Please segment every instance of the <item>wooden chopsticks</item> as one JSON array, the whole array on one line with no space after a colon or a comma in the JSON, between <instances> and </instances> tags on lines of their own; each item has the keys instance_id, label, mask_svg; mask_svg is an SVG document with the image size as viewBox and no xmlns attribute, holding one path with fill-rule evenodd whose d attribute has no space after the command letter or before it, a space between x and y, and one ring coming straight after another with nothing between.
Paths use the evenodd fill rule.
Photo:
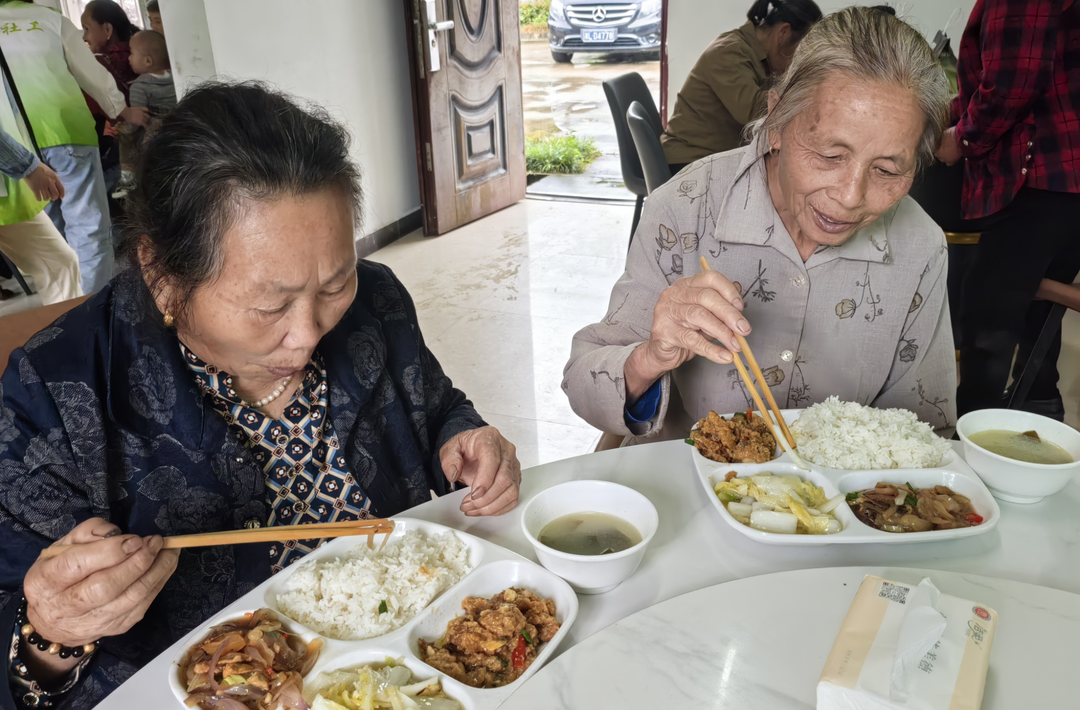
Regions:
<instances>
[{"instance_id":1,"label":"wooden chopsticks","mask_svg":"<svg viewBox=\"0 0 1080 710\"><path fill-rule=\"evenodd\" d=\"M734 363L746 387L749 391L756 406L766 423L772 430L778 424L791 450L796 449L796 443L785 421L760 368L745 338L735 331L736 340L752 371L776 420L776 425L770 415L741 358L739 352L732 351ZM711 268L704 256L700 256L700 265L704 271L710 271Z\"/></svg>"},{"instance_id":2,"label":"wooden chopsticks","mask_svg":"<svg viewBox=\"0 0 1080 710\"><path fill-rule=\"evenodd\" d=\"M331 538L362 535L368 536L368 547L374 549L374 535L385 534L380 551L395 528L394 521L386 519L365 520L269 527L164 537L163 549L173 549L264 542ZM58 556L66 550L77 545L53 545L42 550L40 557L46 559Z\"/></svg>"}]
</instances>

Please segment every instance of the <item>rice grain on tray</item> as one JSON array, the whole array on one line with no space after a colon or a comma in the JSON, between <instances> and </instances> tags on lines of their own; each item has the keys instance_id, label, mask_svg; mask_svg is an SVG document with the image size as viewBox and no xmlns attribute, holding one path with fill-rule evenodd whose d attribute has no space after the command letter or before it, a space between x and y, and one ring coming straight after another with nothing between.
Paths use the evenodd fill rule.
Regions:
<instances>
[{"instance_id":1,"label":"rice grain on tray","mask_svg":"<svg viewBox=\"0 0 1080 710\"><path fill-rule=\"evenodd\" d=\"M388 542L381 552L360 544L347 556L303 563L286 581L286 591L278 595L277 601L281 612L323 635L343 640L361 640L383 635L403 626L441 594L471 571L468 547L461 538L452 532L428 535L418 530L409 530L403 535Z\"/></svg>"},{"instance_id":2,"label":"rice grain on tray","mask_svg":"<svg viewBox=\"0 0 1080 710\"><path fill-rule=\"evenodd\" d=\"M913 412L901 409L879 409L852 402L842 402L834 396L806 409L789 427L796 440L799 455L813 463L828 468L850 470L868 470L935 467L939 465L951 447L948 441L936 435L929 424L919 421Z\"/></svg>"}]
</instances>

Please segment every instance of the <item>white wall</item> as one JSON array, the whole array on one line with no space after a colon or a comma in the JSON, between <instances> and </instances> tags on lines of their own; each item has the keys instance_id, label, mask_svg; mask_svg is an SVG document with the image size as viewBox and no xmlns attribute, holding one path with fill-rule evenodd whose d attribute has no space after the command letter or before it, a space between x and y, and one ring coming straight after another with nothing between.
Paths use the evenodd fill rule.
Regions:
<instances>
[{"instance_id":1,"label":"white wall","mask_svg":"<svg viewBox=\"0 0 1080 710\"><path fill-rule=\"evenodd\" d=\"M743 25L752 0L668 0L668 29L667 36L668 82L667 106L669 113L673 110L676 96L690 71L701 53L717 35ZM931 41L938 30L944 29L954 13L959 13L947 29L955 52L958 48L959 39L976 0L909 0L902 2L895 0L867 0L863 2L838 2L826 0L817 0L822 12L827 14L852 4L889 4L896 8L898 16L916 27Z\"/></svg>"},{"instance_id":2,"label":"white wall","mask_svg":"<svg viewBox=\"0 0 1080 710\"><path fill-rule=\"evenodd\" d=\"M159 5L168 46L173 77L179 97L193 86L215 76L217 72L204 3L200 0L160 0Z\"/></svg>"},{"instance_id":3,"label":"white wall","mask_svg":"<svg viewBox=\"0 0 1080 710\"><path fill-rule=\"evenodd\" d=\"M364 171L366 201L364 232L369 234L419 209L420 203L403 6L395 1L320 0L316 2L280 0L161 0L162 18L178 83L186 88L208 77L265 80L288 92L320 104L348 125L354 140L353 155Z\"/></svg>"}]
</instances>

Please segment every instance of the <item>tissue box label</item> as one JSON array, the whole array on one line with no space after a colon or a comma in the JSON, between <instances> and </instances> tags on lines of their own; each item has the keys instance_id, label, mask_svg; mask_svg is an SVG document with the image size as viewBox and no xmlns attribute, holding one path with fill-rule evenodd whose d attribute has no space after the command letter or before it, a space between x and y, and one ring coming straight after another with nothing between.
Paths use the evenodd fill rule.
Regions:
<instances>
[{"instance_id":1,"label":"tissue box label","mask_svg":"<svg viewBox=\"0 0 1080 710\"><path fill-rule=\"evenodd\" d=\"M912 613L926 607L925 592L916 593L916 586L867 575L858 590L822 671L821 683L853 691L856 695L880 698L883 707L908 708L920 710L978 710L981 704L997 618L997 613L984 605L943 594L939 594L933 608L945 618L944 631L937 642L911 666L912 670L904 676L910 686L899 691L894 682L894 666L904 621Z\"/></svg>"},{"instance_id":2,"label":"tissue box label","mask_svg":"<svg viewBox=\"0 0 1080 710\"><path fill-rule=\"evenodd\" d=\"M892 583L886 588L876 582L885 582L879 578L869 576L864 579L844 621L841 632L828 657L821 678L838 686L855 689L869 656L873 653L875 643L890 606L900 606L900 610L894 614L901 618L909 587Z\"/></svg>"}]
</instances>

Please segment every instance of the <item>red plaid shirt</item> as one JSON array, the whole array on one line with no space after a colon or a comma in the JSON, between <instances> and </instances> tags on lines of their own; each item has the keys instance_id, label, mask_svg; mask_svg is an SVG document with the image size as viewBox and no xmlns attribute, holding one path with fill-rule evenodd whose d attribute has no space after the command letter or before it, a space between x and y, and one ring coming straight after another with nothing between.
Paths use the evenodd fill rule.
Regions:
<instances>
[{"instance_id":1,"label":"red plaid shirt","mask_svg":"<svg viewBox=\"0 0 1080 710\"><path fill-rule=\"evenodd\" d=\"M962 212L970 220L1003 210L1022 186L1061 192L1080 193L1080 3L1075 0L977 0L962 38L958 60L959 95L952 105L961 154L966 158Z\"/></svg>"}]
</instances>

